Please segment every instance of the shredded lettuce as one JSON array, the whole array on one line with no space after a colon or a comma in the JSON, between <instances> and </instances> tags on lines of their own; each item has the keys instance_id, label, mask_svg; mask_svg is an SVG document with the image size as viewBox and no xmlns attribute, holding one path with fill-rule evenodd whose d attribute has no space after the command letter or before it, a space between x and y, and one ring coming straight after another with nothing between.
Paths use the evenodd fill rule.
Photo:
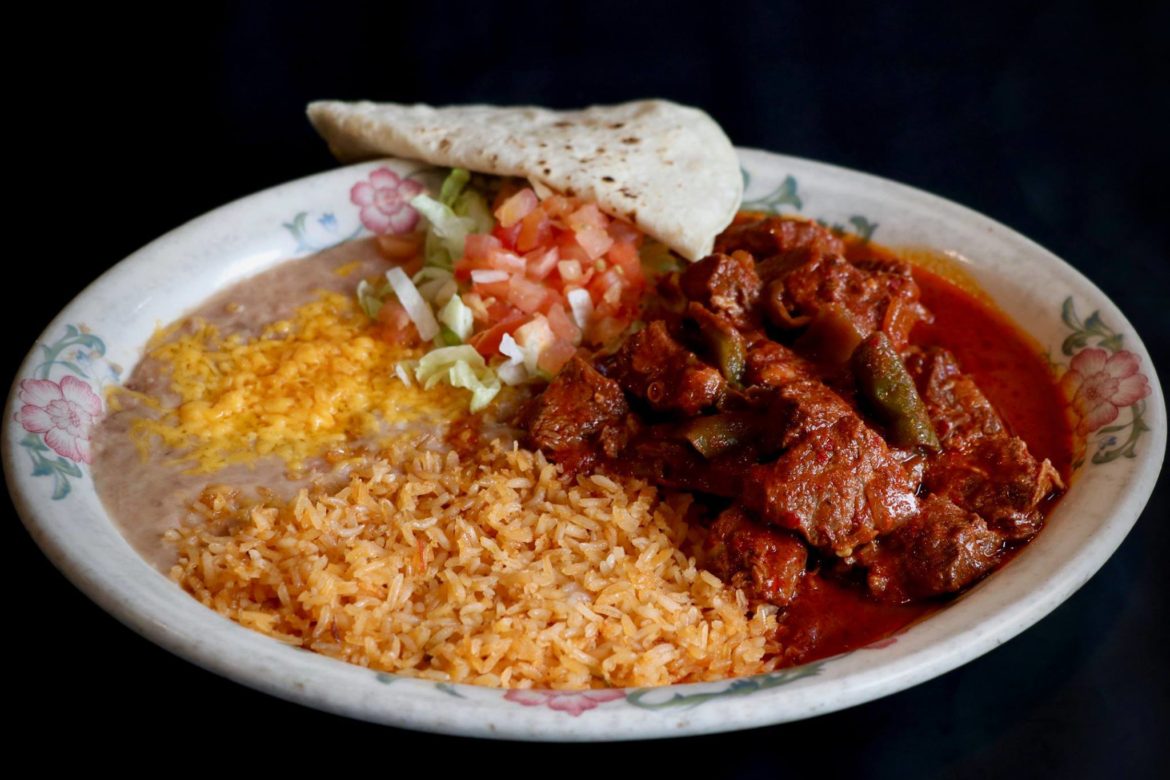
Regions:
<instances>
[{"instance_id":1,"label":"shredded lettuce","mask_svg":"<svg viewBox=\"0 0 1170 780\"><path fill-rule=\"evenodd\" d=\"M422 297L436 308L443 306L459 290L451 271L433 266L429 266L421 269L412 279Z\"/></svg>"},{"instance_id":2,"label":"shredded lettuce","mask_svg":"<svg viewBox=\"0 0 1170 780\"><path fill-rule=\"evenodd\" d=\"M453 168L445 179L440 188L439 201L445 205L449 206L453 206L457 197L458 197L470 181L471 175L467 169L459 168Z\"/></svg>"},{"instance_id":3,"label":"shredded lettuce","mask_svg":"<svg viewBox=\"0 0 1170 780\"><path fill-rule=\"evenodd\" d=\"M418 331L420 337L424 340L430 340L439 332L439 328L430 305L423 299L415 285L400 267L393 267L386 272L387 283L391 287Z\"/></svg>"},{"instance_id":4,"label":"shredded lettuce","mask_svg":"<svg viewBox=\"0 0 1170 780\"><path fill-rule=\"evenodd\" d=\"M656 274L663 274L675 271L680 271L686 265L664 243L646 237L639 252L641 264L646 268Z\"/></svg>"},{"instance_id":5,"label":"shredded lettuce","mask_svg":"<svg viewBox=\"0 0 1170 780\"><path fill-rule=\"evenodd\" d=\"M471 175L466 169L454 168L443 183L437 200L425 194L420 194L411 200L411 205L426 218L428 225L424 252L426 265L452 269L455 260L462 257L466 236L475 233L489 233L494 223L486 197L473 187L467 187Z\"/></svg>"},{"instance_id":6,"label":"shredded lettuce","mask_svg":"<svg viewBox=\"0 0 1170 780\"><path fill-rule=\"evenodd\" d=\"M458 295L453 295L438 313L438 319L441 325L446 327L457 339L456 343L462 343L470 336L474 324L472 311L466 306Z\"/></svg>"},{"instance_id":7,"label":"shredded lettuce","mask_svg":"<svg viewBox=\"0 0 1170 780\"><path fill-rule=\"evenodd\" d=\"M392 288L387 282L376 286L363 279L358 285L356 292L359 305L366 314L372 319L376 319L386 297L393 294Z\"/></svg>"},{"instance_id":8,"label":"shredded lettuce","mask_svg":"<svg viewBox=\"0 0 1170 780\"><path fill-rule=\"evenodd\" d=\"M468 344L434 349L419 360L414 369L414 377L427 391L443 381L453 387L471 390L470 411L474 413L486 407L501 389L500 380L476 350Z\"/></svg>"}]
</instances>

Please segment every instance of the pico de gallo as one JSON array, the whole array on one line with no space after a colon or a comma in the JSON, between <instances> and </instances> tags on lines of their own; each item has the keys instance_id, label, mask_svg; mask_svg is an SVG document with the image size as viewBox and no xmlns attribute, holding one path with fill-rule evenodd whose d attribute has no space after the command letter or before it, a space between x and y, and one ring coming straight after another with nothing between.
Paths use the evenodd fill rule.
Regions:
<instances>
[{"instance_id":1,"label":"pico de gallo","mask_svg":"<svg viewBox=\"0 0 1170 780\"><path fill-rule=\"evenodd\" d=\"M628 222L606 215L594 203L550 191L540 195L523 181L473 176L465 169L452 169L436 198L420 193L410 203L425 219L424 233L378 238L382 252L401 263L387 271L384 283L360 282L357 293L362 309L379 323L386 337L400 343L433 345L421 359L399 363L397 374L405 383L419 382L427 389L442 382L471 391L470 411L483 410L504 385L551 380L580 348L605 349L636 325L647 278L647 268L673 264L673 257L664 246L644 236Z\"/></svg>"}]
</instances>

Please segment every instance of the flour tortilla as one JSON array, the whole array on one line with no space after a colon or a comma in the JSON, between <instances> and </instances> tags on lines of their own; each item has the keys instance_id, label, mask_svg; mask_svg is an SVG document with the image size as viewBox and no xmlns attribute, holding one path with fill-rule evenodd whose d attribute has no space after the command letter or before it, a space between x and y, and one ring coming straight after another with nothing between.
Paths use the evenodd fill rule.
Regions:
<instances>
[{"instance_id":1,"label":"flour tortilla","mask_svg":"<svg viewBox=\"0 0 1170 780\"><path fill-rule=\"evenodd\" d=\"M662 100L650 100L561 112L533 107L460 106L436 108L424 104L410 105L320 101L308 106L309 119L341 161L353 161L385 155L414 159L441 166L466 168L477 172L526 178L536 186L593 201L606 213L626 219L688 259L697 260L710 253L716 235L731 222L741 201L743 185L737 154L721 128L703 111Z\"/></svg>"}]
</instances>

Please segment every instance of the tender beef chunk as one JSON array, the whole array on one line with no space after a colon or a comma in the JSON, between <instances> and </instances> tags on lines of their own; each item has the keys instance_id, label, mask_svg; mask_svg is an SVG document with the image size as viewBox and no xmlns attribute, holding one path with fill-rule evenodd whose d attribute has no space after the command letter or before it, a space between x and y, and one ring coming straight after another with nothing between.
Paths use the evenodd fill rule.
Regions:
<instances>
[{"instance_id":1,"label":"tender beef chunk","mask_svg":"<svg viewBox=\"0 0 1170 780\"><path fill-rule=\"evenodd\" d=\"M1038 506L1050 495L1063 487L1059 475L1048 460L1037 462L1021 439L1011 436L997 413L969 375L963 375L953 354L941 349L912 352L907 359L907 367L917 384L943 447L942 453L927 460L923 484L929 491L945 496L964 509L979 513L993 530L1014 541L1027 540L1039 531L1045 520Z\"/></svg>"},{"instance_id":2,"label":"tender beef chunk","mask_svg":"<svg viewBox=\"0 0 1170 780\"><path fill-rule=\"evenodd\" d=\"M681 291L692 301L701 304L715 313L723 316L737 328L750 328L754 321L754 310L761 293L761 284L753 258L745 252L737 252L732 255L716 253L688 266L680 277Z\"/></svg>"},{"instance_id":3,"label":"tender beef chunk","mask_svg":"<svg viewBox=\"0 0 1170 780\"><path fill-rule=\"evenodd\" d=\"M889 536L883 538L860 556L868 567L867 582L872 593L883 600L898 602L956 592L971 583L996 566L1003 546L1003 538L990 528L978 514L963 509L944 497L935 495L926 499L919 514Z\"/></svg>"},{"instance_id":4,"label":"tender beef chunk","mask_svg":"<svg viewBox=\"0 0 1170 780\"><path fill-rule=\"evenodd\" d=\"M919 302L920 290L908 273L864 270L837 255L813 255L797 264L789 262L776 265L774 274L765 273L764 265L760 269L761 277L767 280L763 306L773 324L782 327L806 324L823 308L831 306L850 318L859 335L863 338L878 330L883 330L899 350L905 347L913 325L927 314Z\"/></svg>"},{"instance_id":5,"label":"tender beef chunk","mask_svg":"<svg viewBox=\"0 0 1170 780\"><path fill-rule=\"evenodd\" d=\"M1062 485L1059 476L1048 460L1037 462L1021 439L1004 435L968 444L963 450L950 450L928 460L923 485L932 493L945 496L963 508L979 513L993 529L1011 540L1023 540L1033 537L1043 526L1044 518L1038 507L1050 495Z\"/></svg>"},{"instance_id":6,"label":"tender beef chunk","mask_svg":"<svg viewBox=\"0 0 1170 780\"><path fill-rule=\"evenodd\" d=\"M663 487L691 491L735 499L742 491L744 474L752 462L753 450L749 448L740 449L709 459L704 457L688 442L681 437L673 424L646 427L635 436L617 458L614 466Z\"/></svg>"},{"instance_id":7,"label":"tender beef chunk","mask_svg":"<svg viewBox=\"0 0 1170 780\"><path fill-rule=\"evenodd\" d=\"M815 372L813 366L804 358L790 348L767 338L759 338L747 346L744 380L744 384L750 386L755 385L777 387L793 382L811 378Z\"/></svg>"},{"instance_id":8,"label":"tender beef chunk","mask_svg":"<svg viewBox=\"0 0 1170 780\"><path fill-rule=\"evenodd\" d=\"M790 253L827 254L842 255L845 251L845 243L829 230L813 222L796 220L775 216L734 224L716 239L715 252L731 254L737 251L746 251L759 260Z\"/></svg>"},{"instance_id":9,"label":"tender beef chunk","mask_svg":"<svg viewBox=\"0 0 1170 780\"><path fill-rule=\"evenodd\" d=\"M527 429L531 442L571 471L588 467L596 458L599 450L613 458L624 444L623 420L629 409L621 389L616 382L601 375L586 361L576 356L570 360L542 394L532 402L527 414Z\"/></svg>"},{"instance_id":10,"label":"tender beef chunk","mask_svg":"<svg viewBox=\"0 0 1170 780\"><path fill-rule=\"evenodd\" d=\"M954 356L945 349L933 348L928 350L911 350L905 357L907 369L915 381L941 443L947 449L962 449L969 443L986 438L1006 435L1006 430L999 416L970 376L963 374Z\"/></svg>"},{"instance_id":11,"label":"tender beef chunk","mask_svg":"<svg viewBox=\"0 0 1170 780\"><path fill-rule=\"evenodd\" d=\"M768 412L766 424L773 437L768 443L781 449L788 449L814 431L829 427L846 417L856 417L854 410L837 394L821 382L813 380L800 380L783 385L775 392Z\"/></svg>"},{"instance_id":12,"label":"tender beef chunk","mask_svg":"<svg viewBox=\"0 0 1170 780\"><path fill-rule=\"evenodd\" d=\"M848 556L853 549L893 530L917 512L916 485L878 434L869 428L855 415L850 414L828 427L817 428L773 462L751 468L744 481L743 504L771 524L800 532L816 548L841 556Z\"/></svg>"},{"instance_id":13,"label":"tender beef chunk","mask_svg":"<svg viewBox=\"0 0 1170 780\"><path fill-rule=\"evenodd\" d=\"M865 272L890 274L900 276L909 279L913 278L911 267L907 262L895 259L882 257L883 258L863 258L850 261L854 266Z\"/></svg>"},{"instance_id":14,"label":"tender beef chunk","mask_svg":"<svg viewBox=\"0 0 1170 780\"><path fill-rule=\"evenodd\" d=\"M740 507L732 507L721 514L709 530L707 538L708 563L711 569L726 582L745 591L750 598L784 606L791 601L804 574L807 557L807 549L803 542L790 533L758 524Z\"/></svg>"},{"instance_id":15,"label":"tender beef chunk","mask_svg":"<svg viewBox=\"0 0 1170 780\"><path fill-rule=\"evenodd\" d=\"M656 411L675 411L687 416L694 416L705 408L713 406L723 394L725 381L719 370L704 363L671 336L662 320L656 320L627 340L618 352L606 362L604 369L607 375L617 381L626 392L644 400Z\"/></svg>"}]
</instances>

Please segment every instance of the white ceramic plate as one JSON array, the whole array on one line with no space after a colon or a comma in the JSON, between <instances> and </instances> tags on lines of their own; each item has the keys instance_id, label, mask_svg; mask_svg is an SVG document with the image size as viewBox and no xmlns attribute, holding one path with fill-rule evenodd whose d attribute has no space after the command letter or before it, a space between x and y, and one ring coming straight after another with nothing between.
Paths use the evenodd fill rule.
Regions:
<instances>
[{"instance_id":1,"label":"white ceramic plate","mask_svg":"<svg viewBox=\"0 0 1170 780\"><path fill-rule=\"evenodd\" d=\"M1042 534L1011 562L946 609L892 638L829 660L766 675L715 683L577 693L517 692L419 681L378 673L286 646L241 627L207 609L146 563L121 537L95 495L88 465L88 415L98 412L100 387L127 375L157 323L171 321L219 289L279 262L368 232L350 190L381 167L404 173L416 165L397 161L368 162L295 181L226 205L160 238L105 273L53 320L22 366L5 411L3 437L4 469L15 504L35 540L64 574L103 608L157 644L216 673L289 700L366 720L455 734L556 740L630 739L724 731L803 718L871 700L937 676L986 652L1038 621L1079 588L1112 554L1138 517L1155 483L1166 444L1166 407L1149 356L1124 316L1095 286L1059 259L1022 236L961 206L886 180L810 161L741 149L747 187L745 207L799 213L865 233L886 246L927 246L951 251L1007 313L1044 347L1076 396L1081 453L1071 486ZM130 290L137 305L125 305Z\"/></svg>"}]
</instances>

